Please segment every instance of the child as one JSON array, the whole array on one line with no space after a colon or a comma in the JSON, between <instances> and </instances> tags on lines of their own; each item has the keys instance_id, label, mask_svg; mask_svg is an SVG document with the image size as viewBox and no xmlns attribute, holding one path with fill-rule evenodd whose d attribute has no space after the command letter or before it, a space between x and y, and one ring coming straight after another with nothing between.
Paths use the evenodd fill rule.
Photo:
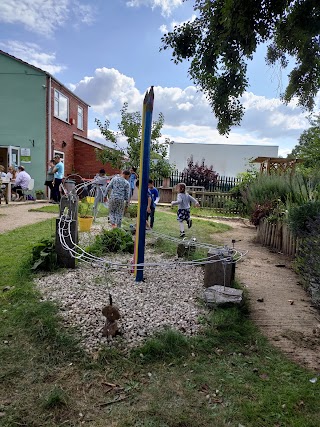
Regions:
<instances>
[{"instance_id":1,"label":"child","mask_svg":"<svg viewBox=\"0 0 320 427\"><path fill-rule=\"evenodd\" d=\"M152 229L154 224L154 220L155 210L156 206L160 199L158 190L154 187L154 181L151 179L149 179L148 184L148 188L151 194L152 200L153 203L152 203L150 207L151 209L150 213L147 213L147 221L150 217L150 228Z\"/></svg>"},{"instance_id":2,"label":"child","mask_svg":"<svg viewBox=\"0 0 320 427\"><path fill-rule=\"evenodd\" d=\"M136 183L138 176L136 172L136 168L134 167L133 166L130 170L130 176L129 180L130 186L130 200L133 196L134 191L136 184Z\"/></svg>"},{"instance_id":3,"label":"child","mask_svg":"<svg viewBox=\"0 0 320 427\"><path fill-rule=\"evenodd\" d=\"M146 230L150 230L151 227L150 226L148 220L148 215L152 214L151 213L151 210L154 204L153 201L151 193L148 187L147 194L147 209ZM136 182L136 186L139 190L139 180L137 180Z\"/></svg>"},{"instance_id":4,"label":"child","mask_svg":"<svg viewBox=\"0 0 320 427\"><path fill-rule=\"evenodd\" d=\"M195 199L186 192L186 185L183 183L179 183L177 186L178 195L177 197L177 201L172 201L171 206L178 205L177 220L179 221L180 229L180 237L185 237L185 234L183 221L186 221L190 229L192 225L192 219L190 219L190 202L195 204L196 208L200 206L197 200Z\"/></svg>"}]
</instances>

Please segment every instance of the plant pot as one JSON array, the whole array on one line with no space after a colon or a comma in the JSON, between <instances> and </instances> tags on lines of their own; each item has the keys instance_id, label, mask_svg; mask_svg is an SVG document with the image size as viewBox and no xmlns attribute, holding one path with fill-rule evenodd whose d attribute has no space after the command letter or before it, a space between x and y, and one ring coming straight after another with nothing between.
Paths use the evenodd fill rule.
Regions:
<instances>
[{"instance_id":1,"label":"plant pot","mask_svg":"<svg viewBox=\"0 0 320 427\"><path fill-rule=\"evenodd\" d=\"M79 231L81 232L85 232L90 231L93 221L93 216L88 216L90 217L78 217Z\"/></svg>"},{"instance_id":2,"label":"plant pot","mask_svg":"<svg viewBox=\"0 0 320 427\"><path fill-rule=\"evenodd\" d=\"M170 186L170 178L163 178L162 186L165 187L165 188Z\"/></svg>"},{"instance_id":3,"label":"plant pot","mask_svg":"<svg viewBox=\"0 0 320 427\"><path fill-rule=\"evenodd\" d=\"M36 194L36 200L43 200L44 198L44 194Z\"/></svg>"}]
</instances>

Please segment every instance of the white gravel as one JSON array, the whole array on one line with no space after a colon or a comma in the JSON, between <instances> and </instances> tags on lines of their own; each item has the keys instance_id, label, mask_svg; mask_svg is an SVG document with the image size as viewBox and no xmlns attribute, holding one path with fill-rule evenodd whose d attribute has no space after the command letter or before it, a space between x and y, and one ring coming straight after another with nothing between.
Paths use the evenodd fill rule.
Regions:
<instances>
[{"instance_id":1,"label":"white gravel","mask_svg":"<svg viewBox=\"0 0 320 427\"><path fill-rule=\"evenodd\" d=\"M87 351L93 352L99 349L102 344L131 347L138 345L156 332L166 327L173 328L187 335L194 335L200 329L199 319L206 311L197 300L203 297L203 271L202 267L188 266L158 267L144 268L144 282L137 282L129 269L113 270L108 270L101 268L94 268L87 264L80 263L76 269L43 276L35 281L45 300L57 302L66 327L71 326L78 328L81 343ZM119 308L121 317L118 322L122 335L110 341L101 335L105 320L101 311L103 307L109 303L109 291L112 295L114 305ZM147 248L145 256L145 262L165 262L165 258ZM106 258L130 264L133 255L127 254L122 255L114 254ZM82 236L82 242L86 240L88 236Z\"/></svg>"}]
</instances>

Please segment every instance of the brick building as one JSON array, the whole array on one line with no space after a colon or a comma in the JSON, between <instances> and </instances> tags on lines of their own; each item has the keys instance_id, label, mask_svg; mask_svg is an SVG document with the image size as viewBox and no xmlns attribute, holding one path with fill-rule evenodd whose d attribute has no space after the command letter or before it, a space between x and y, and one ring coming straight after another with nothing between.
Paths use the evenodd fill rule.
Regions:
<instances>
[{"instance_id":1,"label":"brick building","mask_svg":"<svg viewBox=\"0 0 320 427\"><path fill-rule=\"evenodd\" d=\"M23 165L28 172L35 180L35 189L43 189L48 161L59 153L65 165L65 176L76 173L86 178L93 177L102 166L110 175L116 172L110 165L103 165L96 159L95 150L103 149L104 145L88 139L88 104L77 96L54 77L48 73L9 54L0 50L0 67L1 71L0 88L0 162L7 171L8 165Z\"/></svg>"}]
</instances>

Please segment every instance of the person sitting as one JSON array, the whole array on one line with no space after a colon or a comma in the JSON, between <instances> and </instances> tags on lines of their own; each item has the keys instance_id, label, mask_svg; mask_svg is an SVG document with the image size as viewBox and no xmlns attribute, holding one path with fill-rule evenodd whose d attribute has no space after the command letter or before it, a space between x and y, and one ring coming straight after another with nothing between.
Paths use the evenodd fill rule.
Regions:
<instances>
[{"instance_id":1,"label":"person sitting","mask_svg":"<svg viewBox=\"0 0 320 427\"><path fill-rule=\"evenodd\" d=\"M9 178L11 180L15 180L16 178L17 173L13 165L9 166L7 174L7 178Z\"/></svg>"},{"instance_id":2,"label":"person sitting","mask_svg":"<svg viewBox=\"0 0 320 427\"><path fill-rule=\"evenodd\" d=\"M16 196L16 201L20 201L23 200L23 190L27 190L31 177L25 170L23 166L19 166L18 169L18 173L15 180L15 184L12 188L12 193L15 193L17 197Z\"/></svg>"},{"instance_id":3,"label":"person sitting","mask_svg":"<svg viewBox=\"0 0 320 427\"><path fill-rule=\"evenodd\" d=\"M6 186L4 185L2 185L2 183L1 179L3 178L7 178L7 176L5 172L4 171L4 166L2 165L0 165L0 205L1 203L1 199L3 196L6 200L6 204L7 203L6 192Z\"/></svg>"}]
</instances>

